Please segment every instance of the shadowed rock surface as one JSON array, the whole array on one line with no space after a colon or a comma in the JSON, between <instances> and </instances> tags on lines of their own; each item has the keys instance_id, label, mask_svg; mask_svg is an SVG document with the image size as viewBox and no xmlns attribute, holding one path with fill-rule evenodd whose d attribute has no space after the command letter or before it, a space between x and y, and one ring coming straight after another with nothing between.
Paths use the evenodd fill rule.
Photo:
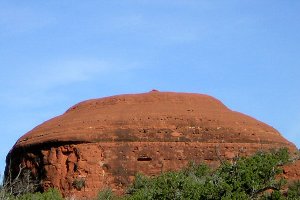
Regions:
<instances>
[{"instance_id":1,"label":"shadowed rock surface","mask_svg":"<svg viewBox=\"0 0 300 200\"><path fill-rule=\"evenodd\" d=\"M84 101L72 107L62 115L49 120L38 126L20 138L7 156L6 177L9 170L16 174L20 163L27 168L41 181L42 189L53 187L59 188L65 196L93 197L100 189L110 187L114 190L120 192L133 180L135 174L139 172L149 175L155 175L168 170L177 170L187 165L189 161L206 162L212 166L217 166L221 159L231 159L237 156L250 155L259 150L267 150L277 148L286 147L293 151L297 151L295 145L283 138L277 130L247 115L232 111L215 98L205 95L198 94L163 92L154 91L142 94L122 95ZM287 168L285 173L289 173Z\"/></svg>"}]
</instances>

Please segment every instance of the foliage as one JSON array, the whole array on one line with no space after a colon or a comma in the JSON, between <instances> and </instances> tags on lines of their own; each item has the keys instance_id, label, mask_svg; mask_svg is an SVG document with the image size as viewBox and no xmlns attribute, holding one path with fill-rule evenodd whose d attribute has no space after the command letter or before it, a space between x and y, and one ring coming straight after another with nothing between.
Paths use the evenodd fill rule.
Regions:
<instances>
[{"instance_id":1,"label":"foliage","mask_svg":"<svg viewBox=\"0 0 300 200\"><path fill-rule=\"evenodd\" d=\"M240 193L241 192L245 194L250 198L254 198L262 195L262 193L266 191L271 189L276 191L280 190L284 183L284 179L276 179L276 175L280 174L282 171L278 166L283 164L288 161L288 152L285 150L281 150L275 153L266 153L260 152L253 156L248 158L239 158L236 162L232 164L226 163L220 166L220 168L216 171L215 175L218 179L220 183L217 184L217 187L220 187L220 192L227 196L231 196L236 192Z\"/></svg>"},{"instance_id":2,"label":"foliage","mask_svg":"<svg viewBox=\"0 0 300 200\"><path fill-rule=\"evenodd\" d=\"M120 197L115 196L111 189L105 189L100 192L97 197L98 200L193 200L195 199L212 200L300 200L300 181L295 182L287 188L286 184L286 180L282 179L280 175L282 173L281 166L289 162L290 160L289 154L287 149L281 149L281 150L269 152L260 152L250 157L241 157L237 158L231 162L222 162L219 168L212 170L204 163L197 164L192 161L185 169L175 172L167 172L155 177L148 177L141 174L137 174L134 182L128 189L125 196ZM30 180L30 176L21 176L19 172L15 179L9 181L14 185L11 187L5 183L0 188L0 200L62 200L60 193L55 189L51 189L43 193L34 193L30 192L32 184ZM75 179L72 186L79 190L86 185L84 179ZM20 172L24 169L20 168Z\"/></svg>"},{"instance_id":3,"label":"foliage","mask_svg":"<svg viewBox=\"0 0 300 200\"><path fill-rule=\"evenodd\" d=\"M2 190L0 192L2 194L0 198L2 200L63 200L62 196L61 195L57 189L49 189L49 190L43 193L38 192L36 193L29 193L18 196L14 196L7 193L6 194L4 190Z\"/></svg>"},{"instance_id":4,"label":"foliage","mask_svg":"<svg viewBox=\"0 0 300 200\"><path fill-rule=\"evenodd\" d=\"M147 177L137 173L135 181L128 190L127 194L124 198L128 200L137 200L141 199L150 200L177 200L192 199L215 200L229 200L233 199L237 200L258 199L272 200L291 199L299 199L300 191L300 181L289 188L288 192L284 193L282 188L287 182L278 176L282 171L280 167L289 162L290 157L287 149L281 149L277 151L268 152L259 152L251 157L243 157L235 159L233 163L223 162L219 168L213 171L209 169L208 165L202 164L198 165L194 163L190 163L188 167L178 172L167 172L155 177Z\"/></svg>"},{"instance_id":5,"label":"foliage","mask_svg":"<svg viewBox=\"0 0 300 200\"><path fill-rule=\"evenodd\" d=\"M85 179L81 178L78 178L74 180L72 184L74 188L76 188L77 190L81 190L84 186L85 188Z\"/></svg>"},{"instance_id":6,"label":"foliage","mask_svg":"<svg viewBox=\"0 0 300 200\"><path fill-rule=\"evenodd\" d=\"M58 190L54 189L49 189L49 190L43 193L38 192L36 193L29 193L16 198L16 200L63 200L62 196L61 195Z\"/></svg>"},{"instance_id":7,"label":"foliage","mask_svg":"<svg viewBox=\"0 0 300 200\"><path fill-rule=\"evenodd\" d=\"M37 180L33 178L33 177L30 170L27 169L20 164L18 173L14 176L12 174L10 166L9 169L8 175L5 180L3 180L2 190L5 191L5 194L11 194L9 195L19 196L23 194L35 192L38 186L39 185ZM0 197L1 199L1 195Z\"/></svg>"},{"instance_id":8,"label":"foliage","mask_svg":"<svg viewBox=\"0 0 300 200\"><path fill-rule=\"evenodd\" d=\"M100 191L98 195L97 200L113 200L118 198L114 195L114 194L111 189L105 189L101 191Z\"/></svg>"},{"instance_id":9,"label":"foliage","mask_svg":"<svg viewBox=\"0 0 300 200\"><path fill-rule=\"evenodd\" d=\"M295 181L294 183L290 185L287 193L288 199L292 199L290 200L295 199L300 200L300 181Z\"/></svg>"}]
</instances>

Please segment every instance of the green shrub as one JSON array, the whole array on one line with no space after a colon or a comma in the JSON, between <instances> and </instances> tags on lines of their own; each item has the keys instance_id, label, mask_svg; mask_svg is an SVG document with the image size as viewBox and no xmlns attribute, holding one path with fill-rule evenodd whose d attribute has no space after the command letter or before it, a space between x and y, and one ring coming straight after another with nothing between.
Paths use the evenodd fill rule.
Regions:
<instances>
[{"instance_id":1,"label":"green shrub","mask_svg":"<svg viewBox=\"0 0 300 200\"><path fill-rule=\"evenodd\" d=\"M0 191L0 199L3 200L63 200L63 199L61 195L57 189L49 189L49 190L43 193L38 192L36 193L29 193L18 196L13 196L3 190Z\"/></svg>"},{"instance_id":2,"label":"green shrub","mask_svg":"<svg viewBox=\"0 0 300 200\"><path fill-rule=\"evenodd\" d=\"M273 191L272 193L266 194L260 198L263 200L283 200L288 199L279 191ZM292 199L295 200L297 199Z\"/></svg>"},{"instance_id":3,"label":"green shrub","mask_svg":"<svg viewBox=\"0 0 300 200\"><path fill-rule=\"evenodd\" d=\"M0 190L0 200L9 200L14 198L14 196L10 194L2 187Z\"/></svg>"},{"instance_id":4,"label":"green shrub","mask_svg":"<svg viewBox=\"0 0 300 200\"><path fill-rule=\"evenodd\" d=\"M115 200L119 199L126 200L200 200L251 200L255 199L259 200L300 200L300 180L290 185L287 190L281 190L286 184L285 179L280 179L278 175L282 173L281 166L289 162L290 158L287 149L281 149L281 150L269 152L260 152L250 157L243 157L235 159L232 163L224 162L216 170L211 170L207 165L202 163L198 164L191 162L186 168L176 172L167 172L155 177L148 177L141 174L137 174L134 183L128 189L125 196L119 197L115 196L111 189L105 189L100 192L97 197L98 200ZM43 193L31 193L15 196L10 195L15 194L8 189L12 188L0 187L0 200L62 200L60 193L55 189L51 189ZM85 186L85 179L75 179L72 186L79 190Z\"/></svg>"},{"instance_id":5,"label":"green shrub","mask_svg":"<svg viewBox=\"0 0 300 200\"><path fill-rule=\"evenodd\" d=\"M99 192L98 197L97 195L97 200L113 200L118 198L114 195L114 194L110 188L106 188L108 189L105 189Z\"/></svg>"},{"instance_id":6,"label":"green shrub","mask_svg":"<svg viewBox=\"0 0 300 200\"><path fill-rule=\"evenodd\" d=\"M295 199L300 200L300 181L295 181L294 183L290 185L288 189L287 194L288 199L292 199L290 200Z\"/></svg>"},{"instance_id":7,"label":"green shrub","mask_svg":"<svg viewBox=\"0 0 300 200\"><path fill-rule=\"evenodd\" d=\"M275 200L288 199L299 199L300 191L300 182L292 185L286 194L282 192L282 188L286 183L285 179L281 179L276 176L282 173L281 166L289 162L290 158L287 149L281 149L277 151L267 152L259 152L251 157L237 158L233 163L225 162L217 169L212 172L207 165L203 164L197 165L191 162L188 167L178 172L167 172L155 177L147 177L137 173L135 181L129 188L127 194L124 198L130 200L163 200L167 199L174 200L193 199L216 200L229 200L234 199L238 200L257 199Z\"/></svg>"},{"instance_id":8,"label":"green shrub","mask_svg":"<svg viewBox=\"0 0 300 200\"><path fill-rule=\"evenodd\" d=\"M73 182L72 184L74 188L77 188L75 189L80 190L85 187L85 179L81 178L76 178Z\"/></svg>"},{"instance_id":9,"label":"green shrub","mask_svg":"<svg viewBox=\"0 0 300 200\"><path fill-rule=\"evenodd\" d=\"M283 171L278 167L288 161L288 152L284 149L275 152L271 153L266 153L260 152L251 157L243 158L239 158L236 162L232 164L226 163L220 166L218 170L216 171L216 175L218 178L223 180L224 193L228 194L229 193L241 192L242 191L247 194L250 198L254 198L262 195L266 191L271 189L274 190L280 190L285 181L281 179L275 177Z\"/></svg>"},{"instance_id":10,"label":"green shrub","mask_svg":"<svg viewBox=\"0 0 300 200\"><path fill-rule=\"evenodd\" d=\"M29 193L21 196L16 199L19 200L63 200L62 196L61 195L57 189L49 189L49 190L43 193L38 193L40 192L34 193Z\"/></svg>"}]
</instances>

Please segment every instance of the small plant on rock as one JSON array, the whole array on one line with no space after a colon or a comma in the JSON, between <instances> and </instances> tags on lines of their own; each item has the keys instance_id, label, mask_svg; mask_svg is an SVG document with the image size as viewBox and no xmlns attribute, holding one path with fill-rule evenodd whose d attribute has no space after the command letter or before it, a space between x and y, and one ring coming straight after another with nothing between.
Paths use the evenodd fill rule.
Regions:
<instances>
[{"instance_id":1,"label":"small plant on rock","mask_svg":"<svg viewBox=\"0 0 300 200\"><path fill-rule=\"evenodd\" d=\"M109 188L102 190L99 192L97 200L116 200L117 198L114 194L110 188Z\"/></svg>"},{"instance_id":2,"label":"small plant on rock","mask_svg":"<svg viewBox=\"0 0 300 200\"><path fill-rule=\"evenodd\" d=\"M76 178L73 182L72 184L74 188L77 188L75 189L80 190L85 187L85 179L81 178Z\"/></svg>"}]
</instances>

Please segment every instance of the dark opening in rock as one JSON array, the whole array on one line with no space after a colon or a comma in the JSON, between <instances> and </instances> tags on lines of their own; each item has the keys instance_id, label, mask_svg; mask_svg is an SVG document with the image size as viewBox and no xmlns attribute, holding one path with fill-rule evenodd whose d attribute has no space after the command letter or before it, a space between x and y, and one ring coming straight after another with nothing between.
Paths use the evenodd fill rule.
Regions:
<instances>
[{"instance_id":1,"label":"dark opening in rock","mask_svg":"<svg viewBox=\"0 0 300 200\"><path fill-rule=\"evenodd\" d=\"M145 156L141 156L136 160L139 161L150 161L153 159L151 157Z\"/></svg>"}]
</instances>

